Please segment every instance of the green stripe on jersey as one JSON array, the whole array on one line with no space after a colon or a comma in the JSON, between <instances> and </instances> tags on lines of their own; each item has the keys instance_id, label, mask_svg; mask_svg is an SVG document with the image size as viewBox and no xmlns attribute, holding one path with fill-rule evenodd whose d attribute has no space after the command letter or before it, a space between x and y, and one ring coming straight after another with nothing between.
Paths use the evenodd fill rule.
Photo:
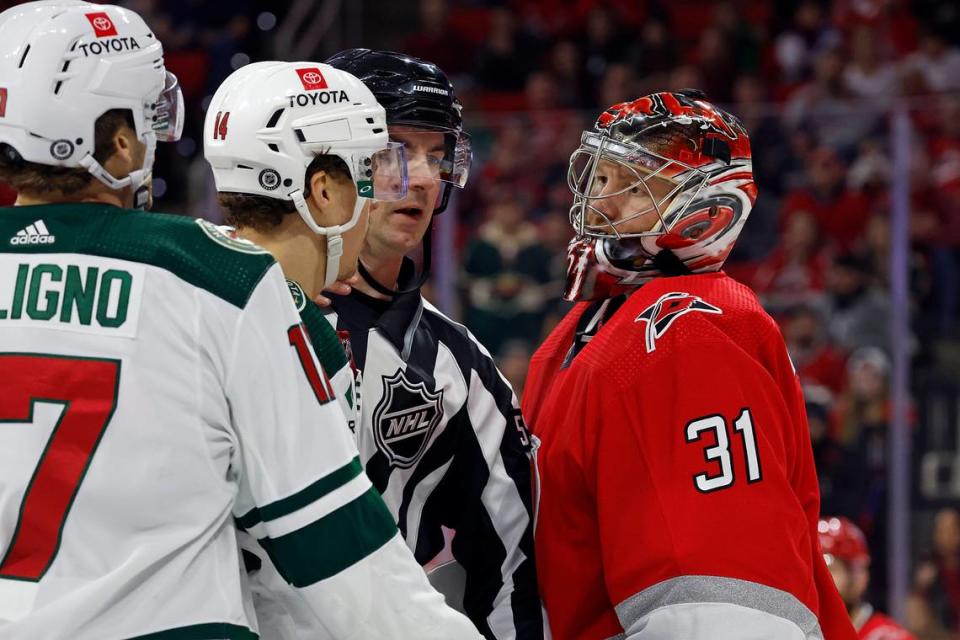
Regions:
<instances>
[{"instance_id":1,"label":"green stripe on jersey","mask_svg":"<svg viewBox=\"0 0 960 640\"><path fill-rule=\"evenodd\" d=\"M283 577L296 587L305 587L328 578L352 566L380 548L397 533L397 527L376 488L372 487L361 496L317 521L298 530L275 539L266 538L260 541Z\"/></svg>"},{"instance_id":2,"label":"green stripe on jersey","mask_svg":"<svg viewBox=\"0 0 960 640\"><path fill-rule=\"evenodd\" d=\"M206 222L183 216L127 210L103 204L87 203L0 208L0 253L23 254L74 253L111 258L150 265L166 270L190 284L203 289L242 309L262 277L274 263L272 256L254 244L230 238L228 231ZM47 229L46 242L38 244L21 243L11 244L9 240L36 221L42 221Z\"/></svg>"},{"instance_id":3,"label":"green stripe on jersey","mask_svg":"<svg viewBox=\"0 0 960 640\"><path fill-rule=\"evenodd\" d=\"M257 640L260 636L246 627L225 623L206 623L174 628L135 637L128 640Z\"/></svg>"},{"instance_id":4,"label":"green stripe on jersey","mask_svg":"<svg viewBox=\"0 0 960 640\"><path fill-rule=\"evenodd\" d=\"M339 337L321 309L314 301L308 300L300 311L301 320L306 328L319 360L329 378L333 378L338 372L348 366L348 361Z\"/></svg>"},{"instance_id":5,"label":"green stripe on jersey","mask_svg":"<svg viewBox=\"0 0 960 640\"><path fill-rule=\"evenodd\" d=\"M287 515L309 505L335 490L341 487L361 474L362 468L359 457L355 457L350 462L324 476L299 492L261 507L253 509L236 520L241 529L246 530L262 521L274 520Z\"/></svg>"}]
</instances>

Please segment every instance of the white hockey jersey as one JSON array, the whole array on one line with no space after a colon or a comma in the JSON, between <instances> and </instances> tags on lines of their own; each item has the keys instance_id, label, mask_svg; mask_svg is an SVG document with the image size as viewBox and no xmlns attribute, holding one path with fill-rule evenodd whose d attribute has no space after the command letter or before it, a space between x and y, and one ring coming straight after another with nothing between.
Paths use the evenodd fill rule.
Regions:
<instances>
[{"instance_id":1,"label":"white hockey jersey","mask_svg":"<svg viewBox=\"0 0 960 640\"><path fill-rule=\"evenodd\" d=\"M267 253L204 222L88 204L0 209L0 640L118 640L132 638L257 638L236 541L235 519L261 541L283 575L338 638L479 638L467 620L442 605L442 597L431 589L362 469L344 417L301 325L280 270Z\"/></svg>"}]
</instances>

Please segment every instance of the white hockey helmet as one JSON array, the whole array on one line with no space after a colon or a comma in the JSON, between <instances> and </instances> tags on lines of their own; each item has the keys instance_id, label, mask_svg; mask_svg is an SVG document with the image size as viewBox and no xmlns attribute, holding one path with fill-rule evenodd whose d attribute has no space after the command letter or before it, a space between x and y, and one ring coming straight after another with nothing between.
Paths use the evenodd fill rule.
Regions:
<instances>
[{"instance_id":1,"label":"white hockey helmet","mask_svg":"<svg viewBox=\"0 0 960 640\"><path fill-rule=\"evenodd\" d=\"M132 185L140 207L146 203L156 141L176 141L183 127L183 101L176 78L164 69L162 46L139 15L122 7L67 0L22 3L0 14L0 142L12 159L62 167L82 167L115 191ZM138 138L148 147L143 167L124 177L111 176L94 158L96 119L113 108L130 110Z\"/></svg>"},{"instance_id":2,"label":"white hockey helmet","mask_svg":"<svg viewBox=\"0 0 960 640\"><path fill-rule=\"evenodd\" d=\"M407 188L406 164L402 144L389 142L385 112L365 85L352 75L321 63L271 61L246 65L229 76L215 93L206 114L204 132L204 155L211 165L218 191L257 195L293 202L300 217L313 232L325 236L327 241L326 287L336 279L342 248L342 234L356 226L367 199L398 200L406 196ZM358 194L352 217L345 224L323 227L315 222L305 199L305 170L317 155L337 155L346 163Z\"/></svg>"}]
</instances>

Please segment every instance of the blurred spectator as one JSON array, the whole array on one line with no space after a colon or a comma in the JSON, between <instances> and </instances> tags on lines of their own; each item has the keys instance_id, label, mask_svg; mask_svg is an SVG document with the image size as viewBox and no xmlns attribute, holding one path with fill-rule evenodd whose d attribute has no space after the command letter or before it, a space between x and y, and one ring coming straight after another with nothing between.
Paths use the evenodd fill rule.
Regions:
<instances>
[{"instance_id":1,"label":"blurred spectator","mask_svg":"<svg viewBox=\"0 0 960 640\"><path fill-rule=\"evenodd\" d=\"M784 336L791 359L802 383L821 386L836 396L846 388L845 354L828 341L823 315L813 306L801 305L787 311L782 322Z\"/></svg>"},{"instance_id":2,"label":"blurred spectator","mask_svg":"<svg viewBox=\"0 0 960 640\"><path fill-rule=\"evenodd\" d=\"M960 300L960 95L940 97L939 126L929 143L929 155L917 152L913 154L915 169L911 175L911 186L914 190L912 221L918 240L929 247L935 282L933 289L936 296L938 313L937 330L943 335L955 334ZM919 166L920 158L928 161Z\"/></svg>"},{"instance_id":3,"label":"blurred spectator","mask_svg":"<svg viewBox=\"0 0 960 640\"><path fill-rule=\"evenodd\" d=\"M667 90L676 91L688 88L696 89L704 85L704 78L699 68L691 64L685 64L674 67L669 76L666 87L656 89L656 91ZM707 96L709 100L711 96Z\"/></svg>"},{"instance_id":4,"label":"blurred spectator","mask_svg":"<svg viewBox=\"0 0 960 640\"><path fill-rule=\"evenodd\" d=\"M696 87L706 92L710 99L722 104L728 104L732 99L730 79L736 76L737 68L731 44L725 32L717 27L710 27L701 32L696 52L696 63L704 79L702 85Z\"/></svg>"},{"instance_id":5,"label":"blurred spectator","mask_svg":"<svg viewBox=\"0 0 960 640\"><path fill-rule=\"evenodd\" d=\"M887 108L897 93L898 85L898 76L894 66L885 61L881 49L882 43L879 39L877 30L869 26L862 25L855 28L850 35L849 41L850 59L843 73L843 78L846 88L853 96L874 100L877 107L883 109Z\"/></svg>"},{"instance_id":6,"label":"blurred spectator","mask_svg":"<svg viewBox=\"0 0 960 640\"><path fill-rule=\"evenodd\" d=\"M872 105L855 102L844 81L844 61L838 48L821 51L816 58L813 79L799 88L791 96L784 110L784 121L792 128L806 128L813 131L818 144L828 144L845 154L853 152L860 140L875 130L882 123L881 114Z\"/></svg>"},{"instance_id":7,"label":"blurred spectator","mask_svg":"<svg viewBox=\"0 0 960 640\"><path fill-rule=\"evenodd\" d=\"M537 60L538 46L534 39L518 27L516 15L509 8L500 7L491 10L490 21L490 30L486 43L479 51L475 71L476 79L483 88L494 91L509 92L523 89L528 75Z\"/></svg>"},{"instance_id":8,"label":"blurred spectator","mask_svg":"<svg viewBox=\"0 0 960 640\"><path fill-rule=\"evenodd\" d=\"M807 186L791 191L786 197L782 207L781 224L785 227L790 217L800 210L812 213L827 240L832 241L839 251L850 251L861 237L870 214L870 201L864 194L846 188L846 167L836 152L827 147L820 147L807 156Z\"/></svg>"},{"instance_id":9,"label":"blurred spectator","mask_svg":"<svg viewBox=\"0 0 960 640\"><path fill-rule=\"evenodd\" d=\"M602 5L596 5L587 13L585 31L580 42L580 47L584 57L585 69L595 87L598 86L609 65L625 60L630 42L616 19L612 10Z\"/></svg>"},{"instance_id":10,"label":"blurred spectator","mask_svg":"<svg viewBox=\"0 0 960 640\"><path fill-rule=\"evenodd\" d=\"M885 353L877 347L865 347L854 352L850 357L846 367L848 378L847 389L837 402L836 415L839 441L856 446L864 455L869 468L875 472L885 472L887 453L886 441L890 412L888 378L890 363Z\"/></svg>"},{"instance_id":11,"label":"blurred spectator","mask_svg":"<svg viewBox=\"0 0 960 640\"><path fill-rule=\"evenodd\" d=\"M724 38L732 53L733 60L737 73L754 73L759 70L760 62L760 39L757 27L745 20L743 14L734 2L728 0L717 3L714 8L714 25L723 33Z\"/></svg>"},{"instance_id":12,"label":"blurred spectator","mask_svg":"<svg viewBox=\"0 0 960 640\"><path fill-rule=\"evenodd\" d=\"M535 71L528 76L525 87L526 105L527 109L534 112L552 110L558 108L558 91L556 83L552 75L547 72Z\"/></svg>"},{"instance_id":13,"label":"blurred spectator","mask_svg":"<svg viewBox=\"0 0 960 640\"><path fill-rule=\"evenodd\" d=\"M815 303L824 290L825 273L830 256L821 241L817 221L809 211L797 210L786 221L780 244L756 270L751 283L765 307L772 313L803 303Z\"/></svg>"},{"instance_id":14,"label":"blurred spectator","mask_svg":"<svg viewBox=\"0 0 960 640\"><path fill-rule=\"evenodd\" d=\"M629 64L621 63L616 63L608 66L600 85L598 99L592 101L591 107L601 109L622 102L633 100L638 96L637 81L633 69Z\"/></svg>"},{"instance_id":15,"label":"blurred spectator","mask_svg":"<svg viewBox=\"0 0 960 640\"><path fill-rule=\"evenodd\" d=\"M928 91L946 92L960 90L960 49L950 44L944 34L934 27L928 26L922 30L919 50L909 55L904 62L904 72L919 75Z\"/></svg>"},{"instance_id":16,"label":"blurred spectator","mask_svg":"<svg viewBox=\"0 0 960 640\"><path fill-rule=\"evenodd\" d=\"M875 197L883 194L890 181L892 174L892 167L891 162L883 146L877 139L867 138L860 143L858 155L849 168L847 175L847 185L848 189L862 193L870 197Z\"/></svg>"},{"instance_id":17,"label":"blurred spectator","mask_svg":"<svg viewBox=\"0 0 960 640\"><path fill-rule=\"evenodd\" d=\"M890 303L887 293L870 286L871 275L870 264L863 256L847 253L837 257L827 271L826 290L827 327L831 339L840 347L851 352L862 347L886 347L890 341L889 329Z\"/></svg>"},{"instance_id":18,"label":"blurred spectator","mask_svg":"<svg viewBox=\"0 0 960 640\"><path fill-rule=\"evenodd\" d=\"M557 102L564 107L574 107L591 106L588 91L588 86L580 51L572 40L562 40L554 44L549 54L548 69L556 83L556 90Z\"/></svg>"},{"instance_id":19,"label":"blurred spectator","mask_svg":"<svg viewBox=\"0 0 960 640\"><path fill-rule=\"evenodd\" d=\"M805 79L814 58L819 52L836 46L840 42L839 34L828 25L821 4L813 0L804 0L796 6L792 25L785 31L776 37L774 43L776 59L782 74L781 81L788 84L795 83Z\"/></svg>"},{"instance_id":20,"label":"blurred spectator","mask_svg":"<svg viewBox=\"0 0 960 640\"><path fill-rule=\"evenodd\" d=\"M540 240L543 247L550 257L548 267L549 278L544 287L546 313L541 337L546 337L572 305L561 298L566 281L567 265L566 249L573 235L573 230L569 221L568 208L550 210L544 214L540 222Z\"/></svg>"},{"instance_id":21,"label":"blurred spectator","mask_svg":"<svg viewBox=\"0 0 960 640\"><path fill-rule=\"evenodd\" d=\"M857 519L867 535L872 557L886 557L888 498L888 469L889 429L891 410L888 381L890 363L884 352L874 346L857 350L850 356L847 366L848 381L846 390L838 400L835 409L838 441L850 448L861 462L864 489ZM877 564L869 600L879 602L885 601L887 567L885 562Z\"/></svg>"},{"instance_id":22,"label":"blurred spectator","mask_svg":"<svg viewBox=\"0 0 960 640\"><path fill-rule=\"evenodd\" d=\"M821 495L821 512L844 516L852 519L859 516L868 475L862 461L854 451L842 445L831 435L830 424L833 397L829 390L824 387L806 384L803 388L807 415Z\"/></svg>"},{"instance_id":23,"label":"blurred spectator","mask_svg":"<svg viewBox=\"0 0 960 640\"><path fill-rule=\"evenodd\" d=\"M544 285L550 281L549 265L550 257L539 241L537 228L525 219L525 212L512 193L505 189L498 189L495 200L488 210L488 221L480 228L476 238L468 245L464 259L464 266L467 282L464 308L466 321L481 343L497 354L503 345L514 338L532 343L540 338L542 325L546 310Z\"/></svg>"},{"instance_id":24,"label":"blurred spectator","mask_svg":"<svg viewBox=\"0 0 960 640\"><path fill-rule=\"evenodd\" d=\"M783 173L791 159L791 154L778 118L778 112L771 108L769 93L758 76L751 74L740 74L733 84L733 113L739 117L750 134L751 148L754 160L754 174L761 192L766 199L771 195L779 197L784 192ZM752 212L750 226L755 225L755 214ZM750 231L748 226L744 231Z\"/></svg>"},{"instance_id":25,"label":"blurred spectator","mask_svg":"<svg viewBox=\"0 0 960 640\"><path fill-rule=\"evenodd\" d=\"M937 620L930 604L922 594L912 592L908 597L905 604L905 625L909 631L915 635L918 640L958 640L960 636L950 632Z\"/></svg>"},{"instance_id":26,"label":"blurred spectator","mask_svg":"<svg viewBox=\"0 0 960 640\"><path fill-rule=\"evenodd\" d=\"M470 52L463 49L468 43L456 33L449 20L449 8L447 0L420 0L419 7L420 31L407 39L402 50L410 55L433 62L442 68L448 75L460 73L465 70L464 62L470 58Z\"/></svg>"},{"instance_id":27,"label":"blurred spectator","mask_svg":"<svg viewBox=\"0 0 960 640\"><path fill-rule=\"evenodd\" d=\"M677 64L677 53L675 42L670 33L667 22L663 19L653 18L645 22L639 32L639 40L631 55L634 67L642 83L637 96L660 90L665 84L670 71Z\"/></svg>"},{"instance_id":28,"label":"blurred spectator","mask_svg":"<svg viewBox=\"0 0 960 640\"><path fill-rule=\"evenodd\" d=\"M939 510L935 516L931 551L926 558L916 569L914 584L916 592L924 597L929 604L937 621L952 632L960 631L960 512L955 508L947 508Z\"/></svg>"}]
</instances>

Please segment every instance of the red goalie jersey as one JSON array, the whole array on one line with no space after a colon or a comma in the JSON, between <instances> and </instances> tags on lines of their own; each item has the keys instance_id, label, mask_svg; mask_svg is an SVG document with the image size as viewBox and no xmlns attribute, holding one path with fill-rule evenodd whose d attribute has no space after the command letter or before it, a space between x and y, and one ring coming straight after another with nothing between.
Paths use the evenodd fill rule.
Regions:
<instances>
[{"instance_id":1,"label":"red goalie jersey","mask_svg":"<svg viewBox=\"0 0 960 640\"><path fill-rule=\"evenodd\" d=\"M631 640L853 640L856 636L822 557L817 538L819 493L801 392L779 330L750 290L720 273L654 279L628 296L577 305L533 357L522 408L533 433L543 442L538 454L541 489L535 539L541 588L554 636L563 640L625 637Z\"/></svg>"}]
</instances>

